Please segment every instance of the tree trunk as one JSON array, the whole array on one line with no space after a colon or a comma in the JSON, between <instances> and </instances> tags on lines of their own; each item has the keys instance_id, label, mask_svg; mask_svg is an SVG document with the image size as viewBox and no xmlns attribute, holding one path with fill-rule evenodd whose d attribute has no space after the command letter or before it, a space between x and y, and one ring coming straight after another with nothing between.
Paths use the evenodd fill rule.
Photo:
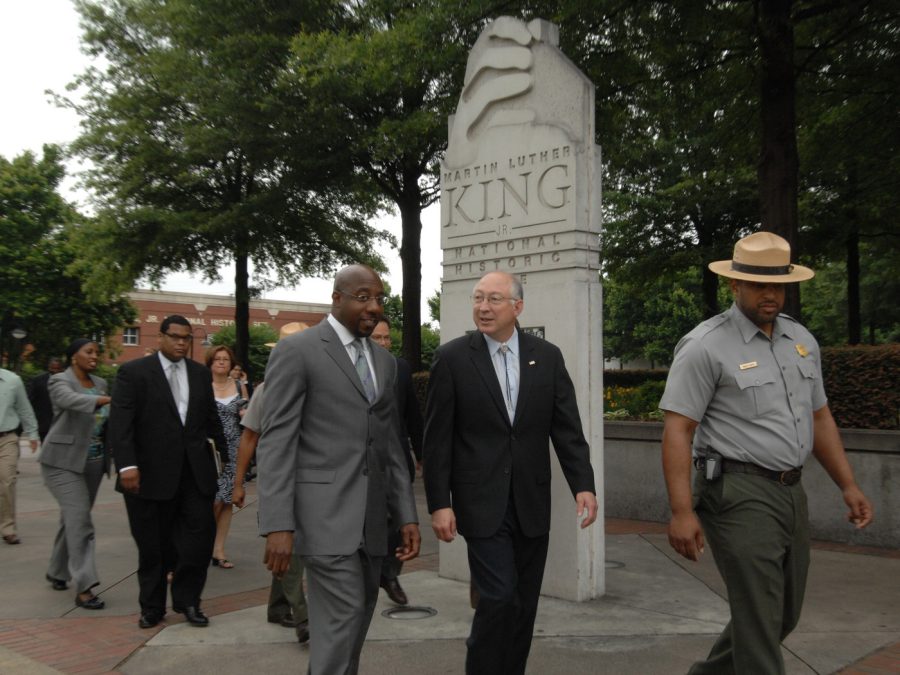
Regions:
<instances>
[{"instance_id":1,"label":"tree trunk","mask_svg":"<svg viewBox=\"0 0 900 675\"><path fill-rule=\"evenodd\" d=\"M247 374L248 380L252 382L257 375L251 371L252 366L249 357L249 285L248 256L244 247L239 244L235 253L235 353L237 361Z\"/></svg>"},{"instance_id":2,"label":"tree trunk","mask_svg":"<svg viewBox=\"0 0 900 675\"><path fill-rule=\"evenodd\" d=\"M847 314L848 344L855 345L861 343L860 276L859 243L859 230L855 222L851 222L851 229L848 235L846 243L847 299Z\"/></svg>"},{"instance_id":3,"label":"tree trunk","mask_svg":"<svg viewBox=\"0 0 900 675\"><path fill-rule=\"evenodd\" d=\"M761 152L758 170L762 230L775 232L790 243L793 263L797 261L799 253L797 199L798 195L798 153L796 135L796 82L794 64L794 34L791 16L792 0L756 0L756 19L760 53L760 72ZM799 320L801 310L798 284L788 284L784 311Z\"/></svg>"},{"instance_id":4,"label":"tree trunk","mask_svg":"<svg viewBox=\"0 0 900 675\"><path fill-rule=\"evenodd\" d=\"M402 297L403 303L402 356L410 365L413 372L422 371L421 356L421 245L420 241L422 228L420 198L416 187L415 196L404 199L404 203L397 204L401 213L402 235L400 254L402 265L403 280Z\"/></svg>"}]
</instances>

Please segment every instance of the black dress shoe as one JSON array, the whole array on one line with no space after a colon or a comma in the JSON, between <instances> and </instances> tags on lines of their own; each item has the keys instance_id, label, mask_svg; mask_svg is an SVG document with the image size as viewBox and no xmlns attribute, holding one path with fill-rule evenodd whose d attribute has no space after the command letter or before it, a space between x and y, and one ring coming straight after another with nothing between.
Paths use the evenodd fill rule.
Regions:
<instances>
[{"instance_id":1,"label":"black dress shoe","mask_svg":"<svg viewBox=\"0 0 900 675\"><path fill-rule=\"evenodd\" d=\"M278 624L285 627L292 628L296 628L300 623L290 614L286 614L281 616L269 616L267 619L269 623Z\"/></svg>"},{"instance_id":2,"label":"black dress shoe","mask_svg":"<svg viewBox=\"0 0 900 675\"><path fill-rule=\"evenodd\" d=\"M105 606L105 602L95 595L91 594L89 598L83 600L80 595L76 595L75 600L75 606L92 610L102 610Z\"/></svg>"},{"instance_id":3,"label":"black dress shoe","mask_svg":"<svg viewBox=\"0 0 900 675\"><path fill-rule=\"evenodd\" d=\"M184 607L173 607L174 611L184 614L185 618L192 626L201 627L205 627L209 625L209 620L198 607L190 606Z\"/></svg>"},{"instance_id":4,"label":"black dress shoe","mask_svg":"<svg viewBox=\"0 0 900 675\"><path fill-rule=\"evenodd\" d=\"M141 613L138 623L140 628L151 628L157 625L162 620L164 613L159 611L152 610L148 610Z\"/></svg>"},{"instance_id":5,"label":"black dress shoe","mask_svg":"<svg viewBox=\"0 0 900 675\"><path fill-rule=\"evenodd\" d=\"M408 605L408 600L407 596L396 578L392 579L386 579L382 578L380 586L384 589L391 600L398 605Z\"/></svg>"},{"instance_id":6,"label":"black dress shoe","mask_svg":"<svg viewBox=\"0 0 900 675\"><path fill-rule=\"evenodd\" d=\"M51 585L53 590L62 591L69 589L67 583L65 580L54 578L48 574L44 576Z\"/></svg>"},{"instance_id":7,"label":"black dress shoe","mask_svg":"<svg viewBox=\"0 0 900 675\"><path fill-rule=\"evenodd\" d=\"M304 621L297 624L296 629L296 635L299 643L302 644L309 642L309 625L308 621Z\"/></svg>"}]
</instances>

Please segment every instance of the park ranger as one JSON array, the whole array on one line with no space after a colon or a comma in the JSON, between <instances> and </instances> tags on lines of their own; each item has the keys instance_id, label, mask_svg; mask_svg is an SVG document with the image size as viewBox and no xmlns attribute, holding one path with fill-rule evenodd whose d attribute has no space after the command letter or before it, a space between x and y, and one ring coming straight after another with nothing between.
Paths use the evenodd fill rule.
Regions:
<instances>
[{"instance_id":1,"label":"park ranger","mask_svg":"<svg viewBox=\"0 0 900 675\"><path fill-rule=\"evenodd\" d=\"M791 263L789 242L769 232L757 232L736 242L732 259L710 263L710 270L729 279L734 302L729 310L700 324L678 342L660 407L664 410L663 465L672 514L668 530L669 543L680 555L696 561L703 552L705 535L728 591L731 620L713 646L706 660L693 665L690 675L785 673L780 644L799 621L809 565L809 530L807 502L801 479L802 466L812 452L841 491L849 510L848 519L859 529L869 524L874 516L871 504L856 483L824 392L819 347L812 335L794 319L782 313L786 284L813 278L813 270ZM698 469L692 494L690 484L691 463Z\"/></svg>"}]
</instances>

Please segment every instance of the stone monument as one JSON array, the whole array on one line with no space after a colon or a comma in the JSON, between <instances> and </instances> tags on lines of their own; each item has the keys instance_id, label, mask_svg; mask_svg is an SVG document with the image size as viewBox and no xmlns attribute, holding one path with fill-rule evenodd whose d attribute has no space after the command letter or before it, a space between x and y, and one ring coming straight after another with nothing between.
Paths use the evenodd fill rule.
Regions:
<instances>
[{"instance_id":1,"label":"stone monument","mask_svg":"<svg viewBox=\"0 0 900 675\"><path fill-rule=\"evenodd\" d=\"M475 283L486 271L501 270L521 275L525 291L525 308L519 319L522 328L556 344L561 349L574 382L586 438L591 445L600 509L597 523L583 531L579 528L575 504L554 455L552 527L543 593L564 599L581 601L604 594L603 476L601 302L599 274L600 194L600 148L594 144L594 86L558 49L558 27L541 19L526 23L510 17L499 17L485 28L469 55L463 88L455 114L449 119L449 146L441 169L441 244L443 251L443 281L441 303L441 338L443 343L474 329L470 296ZM461 538L440 548L440 574L450 578L469 579L465 544Z\"/></svg>"}]
</instances>

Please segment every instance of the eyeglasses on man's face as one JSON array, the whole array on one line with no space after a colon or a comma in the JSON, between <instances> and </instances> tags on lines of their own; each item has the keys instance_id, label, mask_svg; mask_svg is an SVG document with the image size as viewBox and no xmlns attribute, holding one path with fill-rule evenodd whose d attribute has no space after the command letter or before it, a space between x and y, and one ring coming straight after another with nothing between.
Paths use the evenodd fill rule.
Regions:
<instances>
[{"instance_id":1,"label":"eyeglasses on man's face","mask_svg":"<svg viewBox=\"0 0 900 675\"><path fill-rule=\"evenodd\" d=\"M337 292L353 299L363 304L367 304L373 300L379 305L383 307L386 303L388 298L385 294L381 294L372 296L367 294L357 295L343 291L337 288Z\"/></svg>"},{"instance_id":2,"label":"eyeglasses on man's face","mask_svg":"<svg viewBox=\"0 0 900 675\"><path fill-rule=\"evenodd\" d=\"M515 302L519 298L508 297L497 294L483 295L485 294L477 293L469 297L474 305L480 305L486 301L492 306L499 306L508 301L511 301Z\"/></svg>"},{"instance_id":3,"label":"eyeglasses on man's face","mask_svg":"<svg viewBox=\"0 0 900 675\"><path fill-rule=\"evenodd\" d=\"M168 338L173 342L178 343L188 343L192 338L192 334L182 335L174 333L163 333L161 334Z\"/></svg>"}]
</instances>

